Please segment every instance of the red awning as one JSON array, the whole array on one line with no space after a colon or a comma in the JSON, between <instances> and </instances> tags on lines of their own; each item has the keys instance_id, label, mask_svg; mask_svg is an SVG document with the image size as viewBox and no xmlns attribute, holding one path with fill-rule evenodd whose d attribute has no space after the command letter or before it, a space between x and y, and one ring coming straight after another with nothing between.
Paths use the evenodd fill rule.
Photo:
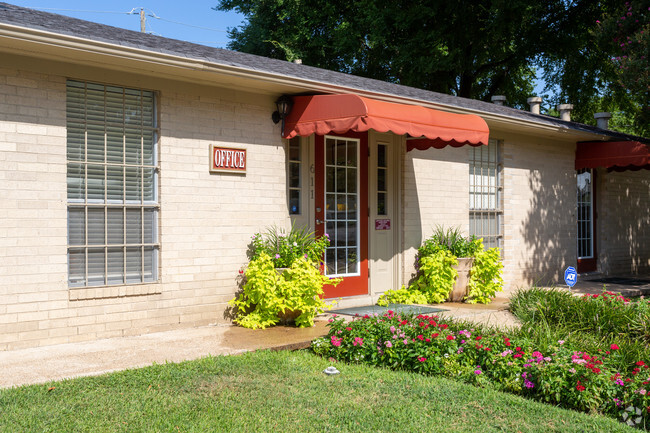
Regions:
<instances>
[{"instance_id":1,"label":"red awning","mask_svg":"<svg viewBox=\"0 0 650 433\"><path fill-rule=\"evenodd\" d=\"M645 168L650 168L650 146L637 141L616 141L614 142L581 142L577 143L576 159L575 164L576 169L604 167L614 171L637 170Z\"/></svg>"},{"instance_id":2,"label":"red awning","mask_svg":"<svg viewBox=\"0 0 650 433\"><path fill-rule=\"evenodd\" d=\"M285 120L284 137L288 139L296 136L323 135L331 133L343 133L348 131L363 132L372 129L379 132L392 132L398 135L405 134L416 139L408 139L408 149L425 149L431 147L441 148L447 145L460 146L467 144L476 146L488 144L489 130L485 121L480 116L449 113L419 106L386 102L349 94L319 95L293 97L293 108Z\"/></svg>"}]
</instances>

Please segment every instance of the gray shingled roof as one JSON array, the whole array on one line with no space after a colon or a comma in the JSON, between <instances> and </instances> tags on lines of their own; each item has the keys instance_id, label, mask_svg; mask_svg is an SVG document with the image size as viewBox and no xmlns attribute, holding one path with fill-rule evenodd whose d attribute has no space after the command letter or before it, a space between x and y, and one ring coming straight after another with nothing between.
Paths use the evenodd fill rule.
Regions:
<instances>
[{"instance_id":1,"label":"gray shingled roof","mask_svg":"<svg viewBox=\"0 0 650 433\"><path fill-rule=\"evenodd\" d=\"M6 3L0 3L0 23L18 26L134 48L177 56L228 66L301 79L358 90L413 99L508 117L514 119L573 129L581 131L610 136L616 139L641 141L650 144L650 139L645 139L574 122L567 122L545 115L538 115L525 111L476 100L458 97L376 80L249 54L195 44L95 23L51 13L20 7Z\"/></svg>"}]
</instances>

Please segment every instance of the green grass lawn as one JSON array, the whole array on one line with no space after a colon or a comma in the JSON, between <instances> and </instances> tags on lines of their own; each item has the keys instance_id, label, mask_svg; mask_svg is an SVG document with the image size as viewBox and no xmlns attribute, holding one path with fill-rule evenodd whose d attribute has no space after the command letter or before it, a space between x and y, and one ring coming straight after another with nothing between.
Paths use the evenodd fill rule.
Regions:
<instances>
[{"instance_id":1,"label":"green grass lawn","mask_svg":"<svg viewBox=\"0 0 650 433\"><path fill-rule=\"evenodd\" d=\"M636 431L611 419L564 410L511 395L471 386L444 379L359 365L335 364L342 374L328 377L321 372L331 363L308 352L273 352L261 351L242 355L211 358L177 364L169 364L99 376L5 390L0 391L0 432L15 432L307 432L348 431L371 432L628 432Z\"/></svg>"}]
</instances>

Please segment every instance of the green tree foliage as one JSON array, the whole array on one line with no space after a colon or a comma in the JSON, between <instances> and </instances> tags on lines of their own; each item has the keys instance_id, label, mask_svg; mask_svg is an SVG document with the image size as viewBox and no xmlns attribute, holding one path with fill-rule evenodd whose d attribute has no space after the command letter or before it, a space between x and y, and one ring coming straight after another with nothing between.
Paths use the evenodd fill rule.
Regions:
<instances>
[{"instance_id":1,"label":"green tree foliage","mask_svg":"<svg viewBox=\"0 0 650 433\"><path fill-rule=\"evenodd\" d=\"M597 22L598 26L595 33L602 45L607 48L607 52L611 54L610 61L615 70L615 78L613 84L617 92L625 96L627 100L626 111L632 114L635 123L634 128L639 135L650 136L650 1L647 0L624 2L612 13L605 16L603 20Z\"/></svg>"},{"instance_id":2,"label":"green tree foliage","mask_svg":"<svg viewBox=\"0 0 650 433\"><path fill-rule=\"evenodd\" d=\"M647 99L647 47L648 27L647 0L632 1L624 7L620 0L471 0L442 1L396 0L389 2L365 0L220 0L215 10L236 10L248 19L242 26L230 30L230 49L291 61L301 59L305 64L454 95L488 101L493 94L507 95L509 105L527 109L526 98L532 95L537 68L541 68L550 95L545 95L545 108L552 108L558 103L569 102L574 104L573 120L594 124L593 113L600 111L626 111L617 118L635 117L635 126L625 132L642 133L643 97ZM626 46L627 54L620 54L606 23L619 18L626 14L624 32L634 40L636 36L645 41L639 46ZM644 91L633 90L629 81L640 75L646 77ZM632 26L626 15L630 6L639 22ZM628 55L622 73L619 60L611 59Z\"/></svg>"}]
</instances>

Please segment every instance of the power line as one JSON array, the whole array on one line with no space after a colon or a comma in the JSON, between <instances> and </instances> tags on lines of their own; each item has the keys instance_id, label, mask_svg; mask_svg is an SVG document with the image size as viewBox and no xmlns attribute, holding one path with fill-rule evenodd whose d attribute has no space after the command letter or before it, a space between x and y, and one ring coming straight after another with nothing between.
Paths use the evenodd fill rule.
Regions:
<instances>
[{"instance_id":1,"label":"power line","mask_svg":"<svg viewBox=\"0 0 650 433\"><path fill-rule=\"evenodd\" d=\"M94 13L101 14L139 15L140 13L141 19L141 31L144 25L144 19L140 11L144 11L146 9L141 7L132 8L132 10L128 12L110 11L89 10L69 9L54 8L32 7L32 9L62 12ZM172 20L166 19L159 16L150 10L146 10L149 12L148 16L155 19L173 24L205 30L223 33L228 33L228 31L224 30L201 26L194 25ZM223 42L201 41L196 41L194 42L213 43L221 43Z\"/></svg>"},{"instance_id":2,"label":"power line","mask_svg":"<svg viewBox=\"0 0 650 433\"><path fill-rule=\"evenodd\" d=\"M144 8L137 7L128 12L109 11L87 10L68 9L52 8L32 7L32 9L55 11L69 12L92 13L120 14L129 15L137 15L137 11ZM149 12L148 16L156 19L174 24L206 30L218 32L227 33L227 30L224 30L206 27L194 25L162 18L150 10L146 10Z\"/></svg>"},{"instance_id":3,"label":"power line","mask_svg":"<svg viewBox=\"0 0 650 433\"><path fill-rule=\"evenodd\" d=\"M227 30L223 30L205 27L193 25L175 21L170 20L157 16L153 13L149 15L150 17L171 23L200 29L218 32L227 33L229 32Z\"/></svg>"},{"instance_id":4,"label":"power line","mask_svg":"<svg viewBox=\"0 0 650 433\"><path fill-rule=\"evenodd\" d=\"M129 16L130 12L106 11L87 10L65 9L51 8L35 7L31 7L31 9L42 10L58 11L71 12L95 13L121 14L125 14Z\"/></svg>"}]
</instances>

